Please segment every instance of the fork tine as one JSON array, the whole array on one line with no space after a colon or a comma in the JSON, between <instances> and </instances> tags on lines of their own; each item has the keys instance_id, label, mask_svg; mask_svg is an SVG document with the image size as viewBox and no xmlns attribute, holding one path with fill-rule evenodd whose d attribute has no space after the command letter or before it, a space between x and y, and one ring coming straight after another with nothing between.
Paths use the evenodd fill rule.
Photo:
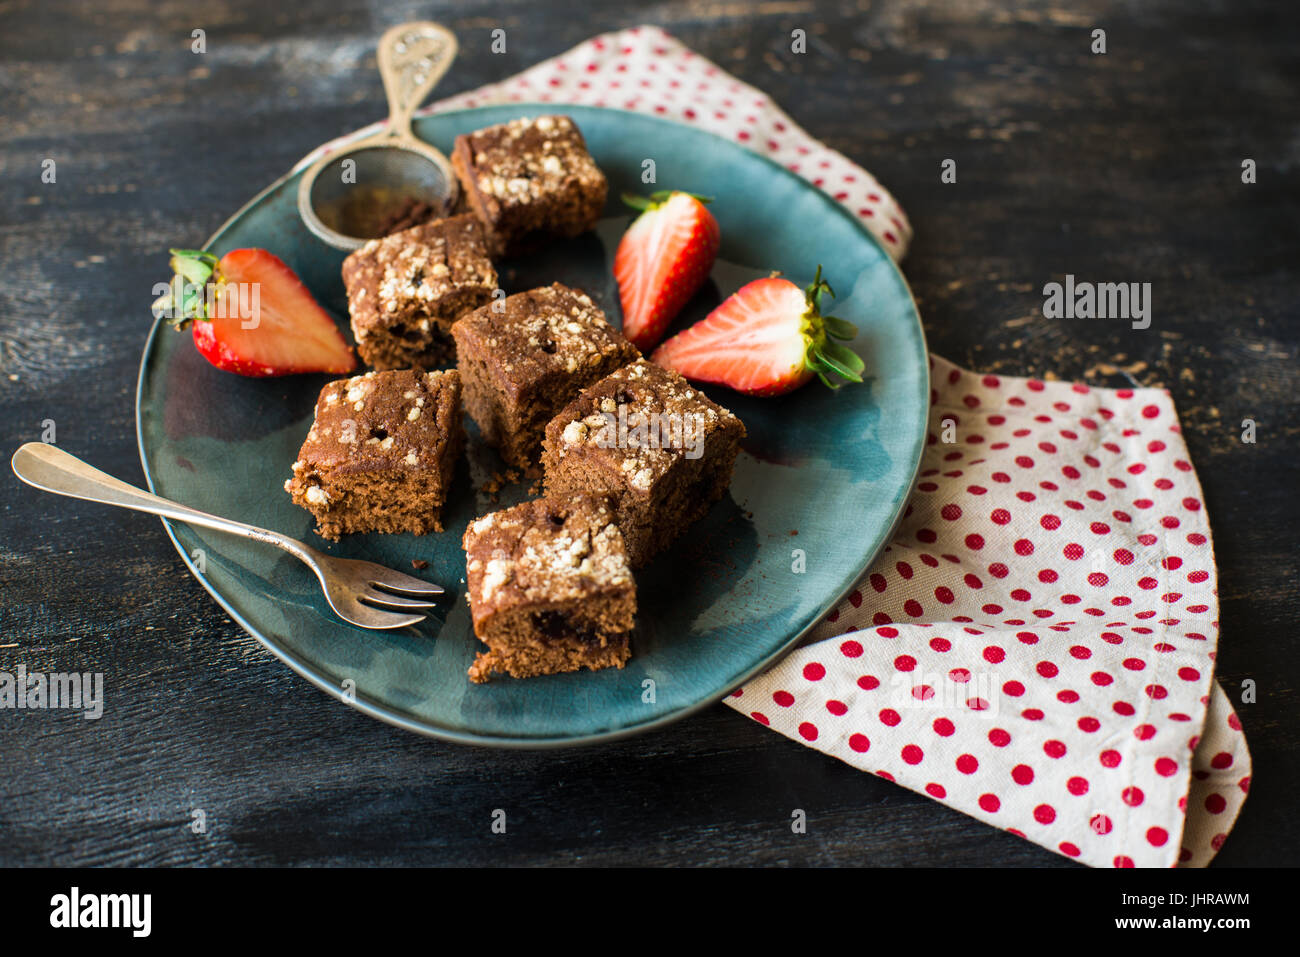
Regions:
<instances>
[{"instance_id":1,"label":"fork tine","mask_svg":"<svg viewBox=\"0 0 1300 957\"><path fill-rule=\"evenodd\" d=\"M377 630L387 630L411 626L424 621L427 616L416 614L404 614L372 607L357 600L345 615L340 609L335 609L344 620L360 627Z\"/></svg>"},{"instance_id":2,"label":"fork tine","mask_svg":"<svg viewBox=\"0 0 1300 957\"><path fill-rule=\"evenodd\" d=\"M396 611L432 609L438 606L435 602L406 597L375 590L371 590L363 593L358 597L373 607Z\"/></svg>"},{"instance_id":3,"label":"fork tine","mask_svg":"<svg viewBox=\"0 0 1300 957\"><path fill-rule=\"evenodd\" d=\"M415 597L444 594L444 589L440 586L382 566L375 566L371 574L370 584L396 593Z\"/></svg>"},{"instance_id":4,"label":"fork tine","mask_svg":"<svg viewBox=\"0 0 1300 957\"><path fill-rule=\"evenodd\" d=\"M420 623L425 620L426 615L414 613L414 609L406 611L387 609L365 603L362 599L369 593L355 594L340 594L326 591L326 599L332 609L345 621L362 628L384 630L400 628Z\"/></svg>"}]
</instances>

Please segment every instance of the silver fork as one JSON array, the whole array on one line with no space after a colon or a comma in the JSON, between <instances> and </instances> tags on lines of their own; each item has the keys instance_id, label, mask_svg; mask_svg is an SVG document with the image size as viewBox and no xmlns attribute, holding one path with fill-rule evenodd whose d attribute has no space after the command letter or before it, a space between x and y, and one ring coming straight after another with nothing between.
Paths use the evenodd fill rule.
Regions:
<instances>
[{"instance_id":1,"label":"silver fork","mask_svg":"<svg viewBox=\"0 0 1300 957\"><path fill-rule=\"evenodd\" d=\"M208 514L148 493L104 473L50 443L30 442L20 447L11 458L12 469L21 480L37 488L62 495L147 512L184 523L206 527L272 544L301 559L317 576L331 609L348 623L367 629L391 629L418 623L426 617L413 611L436 607L431 598L444 592L444 588L374 563L328 556L282 534Z\"/></svg>"}]
</instances>

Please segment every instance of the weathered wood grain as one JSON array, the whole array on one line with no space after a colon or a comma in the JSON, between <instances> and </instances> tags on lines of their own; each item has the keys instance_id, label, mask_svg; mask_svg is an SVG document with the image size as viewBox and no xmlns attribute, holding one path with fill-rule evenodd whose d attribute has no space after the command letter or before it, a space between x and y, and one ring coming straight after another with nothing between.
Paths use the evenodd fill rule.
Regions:
<instances>
[{"instance_id":1,"label":"weathered wood grain","mask_svg":"<svg viewBox=\"0 0 1300 957\"><path fill-rule=\"evenodd\" d=\"M1254 794L1219 859L1224 864L1295 864L1300 857L1297 715L1297 391L1300 74L1294 13L1266 0L1131 5L950 0L858 2L587 3L580 18L538 1L415 3L102 0L98 4L0 1L0 448L11 449L55 420L59 443L123 478L141 480L133 424L134 381L162 249L195 243L318 142L383 115L371 45L385 26L413 16L440 18L459 34L463 51L444 88L449 93L501 78L600 31L652 21L777 99L812 133L866 166L901 197L918 235L906 266L935 352L978 369L1168 386L1177 401L1214 524L1222 597L1221 673L1230 688L1255 680L1259 702L1239 706L1255 759ZM545 754L500 753L428 742L351 713L291 674L230 622L187 573L155 519L46 496L0 479L0 665L107 673L107 713L94 723L69 714L0 712L0 864L936 864L1063 865L1063 859L778 737L720 706L650 737L593 749ZM1153 327L1139 332L1118 321L1046 321L1039 316L1042 284L1070 272L1082 278L1153 283ZM509 31L508 55L485 52L493 28ZM508 811L508 837L489 832L492 809ZM788 52L793 28L809 31L809 53ZM1107 29L1107 55L1088 52L1093 27ZM1242 418L1259 422L1258 444L1240 442ZM790 833L792 809L808 812L808 834ZM957 160L957 184L939 183L943 159ZM189 52L194 28L207 30L207 54ZM1258 163L1258 183L1241 184L1242 159ZM207 834L189 832L193 810L207 812ZM57 161L57 183L40 182L42 160Z\"/></svg>"}]
</instances>

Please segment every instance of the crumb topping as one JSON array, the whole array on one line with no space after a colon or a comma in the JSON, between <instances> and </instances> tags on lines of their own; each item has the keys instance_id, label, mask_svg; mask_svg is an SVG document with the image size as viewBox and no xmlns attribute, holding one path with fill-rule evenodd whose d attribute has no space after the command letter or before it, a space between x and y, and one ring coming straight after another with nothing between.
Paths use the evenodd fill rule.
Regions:
<instances>
[{"instance_id":1,"label":"crumb topping","mask_svg":"<svg viewBox=\"0 0 1300 957\"><path fill-rule=\"evenodd\" d=\"M605 178L590 156L580 133L571 119L565 116L544 116L534 119L520 118L475 132L470 137L476 182L480 190L505 205L526 204L574 183L582 188L604 189Z\"/></svg>"},{"instance_id":2,"label":"crumb topping","mask_svg":"<svg viewBox=\"0 0 1300 957\"><path fill-rule=\"evenodd\" d=\"M496 367L503 377L516 383L529 381L551 372L572 372L604 366L613 355L635 356L635 350L608 322L603 311L582 291L556 283L506 297L503 310L495 311L492 305L482 307L457 322L454 332L457 338L470 333L477 338L483 352L493 357Z\"/></svg>"},{"instance_id":3,"label":"crumb topping","mask_svg":"<svg viewBox=\"0 0 1300 957\"><path fill-rule=\"evenodd\" d=\"M387 326L410 318L424 333L430 330L429 315L442 314L439 305L450 297L464 298L459 294L472 293L477 296L474 306L498 286L498 277L487 253L486 240L481 226L471 214L426 223L367 243L344 260L343 274L349 297L349 309L358 338L366 338L372 325Z\"/></svg>"},{"instance_id":4,"label":"crumb topping","mask_svg":"<svg viewBox=\"0 0 1300 957\"><path fill-rule=\"evenodd\" d=\"M293 468L293 476L285 488L311 505L325 506L332 498L321 486L329 473L438 468L458 422L460 383L457 370L431 371L397 370L368 373L328 383L322 390L316 406L315 419Z\"/></svg>"},{"instance_id":5,"label":"crumb topping","mask_svg":"<svg viewBox=\"0 0 1300 957\"><path fill-rule=\"evenodd\" d=\"M471 602L476 607L507 601L567 601L631 582L622 536L606 503L583 495L569 500L539 499L486 515L471 523L464 535Z\"/></svg>"},{"instance_id":6,"label":"crumb topping","mask_svg":"<svg viewBox=\"0 0 1300 957\"><path fill-rule=\"evenodd\" d=\"M558 459L579 448L597 451L618 471L624 474L629 487L645 494L681 457L699 458L709 437L721 429L743 431L743 426L733 413L704 396L681 376L641 358L606 377L582 393L548 427L549 444Z\"/></svg>"}]
</instances>

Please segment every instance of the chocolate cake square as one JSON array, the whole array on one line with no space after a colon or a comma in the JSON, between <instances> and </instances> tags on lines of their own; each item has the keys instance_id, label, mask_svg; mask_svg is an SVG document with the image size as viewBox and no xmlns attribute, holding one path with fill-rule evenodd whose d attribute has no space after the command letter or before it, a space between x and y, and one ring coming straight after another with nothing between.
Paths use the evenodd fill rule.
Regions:
<instances>
[{"instance_id":1,"label":"chocolate cake square","mask_svg":"<svg viewBox=\"0 0 1300 957\"><path fill-rule=\"evenodd\" d=\"M500 672L518 678L588 669L621 668L630 656L630 639L636 607L636 593L623 542L606 499L581 495L533 500L479 518L467 527L463 540L467 558L467 594L475 634L488 648L478 654L468 673L471 680L481 684Z\"/></svg>"},{"instance_id":2,"label":"chocolate cake square","mask_svg":"<svg viewBox=\"0 0 1300 957\"><path fill-rule=\"evenodd\" d=\"M582 134L570 117L560 115L517 119L457 137L451 160L470 206L486 227L493 254L512 256L532 250L550 237L574 237L594 227L604 207L608 188L606 178L590 156Z\"/></svg>"},{"instance_id":3,"label":"chocolate cake square","mask_svg":"<svg viewBox=\"0 0 1300 957\"><path fill-rule=\"evenodd\" d=\"M475 310L452 326L467 411L479 427L486 442L497 448L508 465L525 470L537 464L545 424L581 390L640 354L607 320L602 311L584 292L559 284L519 293Z\"/></svg>"},{"instance_id":4,"label":"chocolate cake square","mask_svg":"<svg viewBox=\"0 0 1300 957\"><path fill-rule=\"evenodd\" d=\"M642 359L623 367L585 390L546 425L542 461L546 494L556 496L586 493L609 495L633 568L641 567L670 544L691 524L699 520L728 489L745 427L735 415L711 400L678 374Z\"/></svg>"},{"instance_id":5,"label":"chocolate cake square","mask_svg":"<svg viewBox=\"0 0 1300 957\"><path fill-rule=\"evenodd\" d=\"M466 214L422 224L369 242L345 258L342 269L353 333L363 361L379 370L440 367L455 362L454 345L449 333L452 322L491 299L499 279L487 252L486 236L475 215Z\"/></svg>"},{"instance_id":6,"label":"chocolate cake square","mask_svg":"<svg viewBox=\"0 0 1300 957\"><path fill-rule=\"evenodd\" d=\"M314 422L293 466L293 477L284 484L294 502L314 514L320 536L336 540L343 534L358 532L415 533L442 531L441 512L463 445L459 372L400 370L375 372L327 383L317 400Z\"/></svg>"}]
</instances>

